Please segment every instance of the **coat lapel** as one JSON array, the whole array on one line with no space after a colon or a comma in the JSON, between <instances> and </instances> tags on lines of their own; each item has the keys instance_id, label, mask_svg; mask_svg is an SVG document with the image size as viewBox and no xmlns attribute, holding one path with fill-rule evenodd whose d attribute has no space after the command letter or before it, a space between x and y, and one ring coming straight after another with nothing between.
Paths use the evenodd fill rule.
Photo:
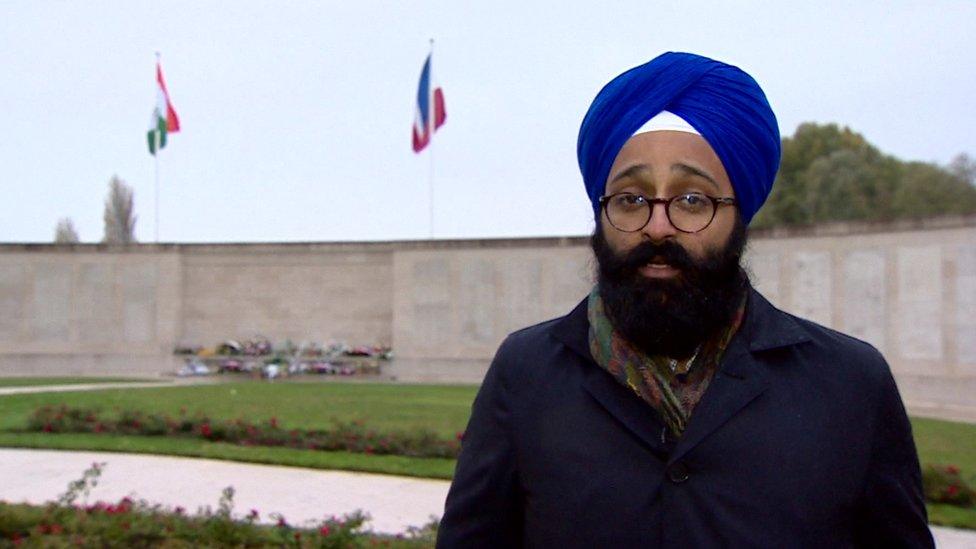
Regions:
<instances>
[{"instance_id":1,"label":"coat lapel","mask_svg":"<svg viewBox=\"0 0 976 549\"><path fill-rule=\"evenodd\" d=\"M635 435L649 448L664 459L668 453L663 439L664 425L655 410L628 388L622 385L602 369L594 367L587 370L583 385L585 390L611 415L630 432Z\"/></svg>"},{"instance_id":2,"label":"coat lapel","mask_svg":"<svg viewBox=\"0 0 976 549\"><path fill-rule=\"evenodd\" d=\"M790 316L775 308L755 290L750 289L745 321L731 342L722 359L719 369L691 417L687 427L668 460L670 464L681 458L708 436L745 408L765 391L768 385L768 368L761 360L761 352L808 341L809 337Z\"/></svg>"},{"instance_id":3,"label":"coat lapel","mask_svg":"<svg viewBox=\"0 0 976 549\"><path fill-rule=\"evenodd\" d=\"M716 373L693 413L684 432L669 459L669 463L675 462L764 392L767 388L766 369L755 360L740 337L735 337L728 347L720 370Z\"/></svg>"},{"instance_id":4,"label":"coat lapel","mask_svg":"<svg viewBox=\"0 0 976 549\"><path fill-rule=\"evenodd\" d=\"M695 410L684 433L669 457L669 463L680 459L709 435L745 408L765 391L768 385L768 370L757 355L764 351L809 341L809 337L791 317L775 308L755 290L750 290L745 320L724 354L720 368ZM553 336L583 358L590 367L586 369L583 387L605 410L656 453L666 452L661 435L664 424L655 410L630 390L619 383L595 363L589 350L587 304L585 298L571 313L559 321L554 328Z\"/></svg>"},{"instance_id":5,"label":"coat lapel","mask_svg":"<svg viewBox=\"0 0 976 549\"><path fill-rule=\"evenodd\" d=\"M633 391L623 386L607 372L595 364L589 349L589 325L587 317L587 301L585 298L571 313L559 321L553 333L554 336L582 358L586 364L582 386L606 411L654 452L664 457L667 453L662 440L663 423L654 409L638 397Z\"/></svg>"}]
</instances>

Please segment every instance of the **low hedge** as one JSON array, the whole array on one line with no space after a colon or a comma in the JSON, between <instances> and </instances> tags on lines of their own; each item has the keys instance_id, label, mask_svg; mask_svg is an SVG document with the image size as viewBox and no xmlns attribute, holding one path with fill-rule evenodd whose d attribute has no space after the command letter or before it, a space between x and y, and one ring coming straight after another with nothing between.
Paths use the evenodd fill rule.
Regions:
<instances>
[{"instance_id":1,"label":"low hedge","mask_svg":"<svg viewBox=\"0 0 976 549\"><path fill-rule=\"evenodd\" d=\"M216 421L204 415L188 416L183 410L177 417L122 409L113 415L105 415L100 410L62 406L46 406L36 409L28 421L27 430L34 432L63 433L104 433L129 435L185 437L250 446L286 447L328 451L346 451L372 454L430 458L456 458L460 449L461 434L451 440L445 440L428 430L378 432L367 428L362 421L336 422L331 429L319 430L285 429L273 417L263 423L251 422L242 418L230 421Z\"/></svg>"}]
</instances>

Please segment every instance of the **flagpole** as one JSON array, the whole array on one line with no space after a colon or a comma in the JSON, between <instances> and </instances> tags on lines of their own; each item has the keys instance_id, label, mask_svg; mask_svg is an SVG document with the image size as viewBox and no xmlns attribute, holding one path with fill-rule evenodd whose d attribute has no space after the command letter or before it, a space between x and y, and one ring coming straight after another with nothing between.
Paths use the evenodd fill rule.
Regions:
<instances>
[{"instance_id":1,"label":"flagpole","mask_svg":"<svg viewBox=\"0 0 976 549\"><path fill-rule=\"evenodd\" d=\"M158 154L154 154L155 182L155 198L154 202L155 210L154 218L155 224L155 242L159 244L159 171Z\"/></svg>"},{"instance_id":2,"label":"flagpole","mask_svg":"<svg viewBox=\"0 0 976 549\"><path fill-rule=\"evenodd\" d=\"M155 185L154 211L155 234L155 242L159 244L159 161L158 161L160 149L157 146L157 149L153 155L154 159ZM160 52L156 50L155 54L158 68L160 61Z\"/></svg>"},{"instance_id":3,"label":"flagpole","mask_svg":"<svg viewBox=\"0 0 976 549\"><path fill-rule=\"evenodd\" d=\"M434 146L434 142L432 134L436 123L435 107L431 104L431 116L429 132L429 156L430 160L429 169L429 223L430 239L434 240ZM432 58L434 39L430 37L430 57L432 65ZM433 79L431 78L429 86L433 86Z\"/></svg>"}]
</instances>

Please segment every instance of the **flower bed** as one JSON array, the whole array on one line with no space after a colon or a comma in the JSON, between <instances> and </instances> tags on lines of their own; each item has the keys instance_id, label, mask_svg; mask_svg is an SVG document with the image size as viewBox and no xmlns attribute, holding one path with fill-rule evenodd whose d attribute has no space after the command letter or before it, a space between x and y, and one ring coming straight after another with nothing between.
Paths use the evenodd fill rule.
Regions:
<instances>
[{"instance_id":1,"label":"flower bed","mask_svg":"<svg viewBox=\"0 0 976 549\"><path fill-rule=\"evenodd\" d=\"M65 433L103 433L150 436L170 436L218 441L248 446L276 446L325 451L345 451L375 454L430 458L456 458L460 449L460 434L453 440L446 440L427 430L378 432L368 428L360 421L336 422L331 429L321 430L286 429L282 427L274 416L265 422L255 423L240 419L229 421L216 421L202 415L188 416L183 410L177 417L124 410L110 416L94 409L46 406L36 409L29 419L27 429L34 432Z\"/></svg>"},{"instance_id":2,"label":"flower bed","mask_svg":"<svg viewBox=\"0 0 976 549\"><path fill-rule=\"evenodd\" d=\"M260 511L252 509L243 519L235 519L233 512L233 487L224 488L216 510L208 507L191 516L181 507L169 508L127 498L113 503L76 503L80 496L87 498L88 491L95 485L104 465L96 463L55 502L42 506L0 502L0 546L59 547L237 547L358 548L363 547L420 548L432 547L436 533L436 521L422 528L412 528L399 536L379 535L364 531L368 516L358 511L341 517L329 516L317 522L304 525L292 525L282 515L270 515L271 524L261 523Z\"/></svg>"},{"instance_id":3,"label":"flower bed","mask_svg":"<svg viewBox=\"0 0 976 549\"><path fill-rule=\"evenodd\" d=\"M926 500L935 503L943 503L960 507L967 507L972 508L976 507L976 491L965 482L958 467L951 465L941 466L928 465L923 468L923 483Z\"/></svg>"}]
</instances>

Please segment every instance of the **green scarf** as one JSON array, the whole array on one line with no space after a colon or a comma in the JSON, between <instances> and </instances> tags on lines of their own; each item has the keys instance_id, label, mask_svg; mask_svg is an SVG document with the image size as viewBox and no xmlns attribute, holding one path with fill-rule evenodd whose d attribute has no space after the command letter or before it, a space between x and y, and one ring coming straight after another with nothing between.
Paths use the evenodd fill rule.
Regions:
<instances>
[{"instance_id":1,"label":"green scarf","mask_svg":"<svg viewBox=\"0 0 976 549\"><path fill-rule=\"evenodd\" d=\"M686 360L680 361L664 356L647 356L627 342L613 327L605 312L602 300L595 285L588 298L589 340L591 353L598 364L609 372L618 382L630 388L641 398L657 410L673 434L679 438L684 431L695 407L705 392L717 368L723 352L742 322L746 302L744 298L729 327L710 340L703 342L693 356Z\"/></svg>"}]
</instances>

